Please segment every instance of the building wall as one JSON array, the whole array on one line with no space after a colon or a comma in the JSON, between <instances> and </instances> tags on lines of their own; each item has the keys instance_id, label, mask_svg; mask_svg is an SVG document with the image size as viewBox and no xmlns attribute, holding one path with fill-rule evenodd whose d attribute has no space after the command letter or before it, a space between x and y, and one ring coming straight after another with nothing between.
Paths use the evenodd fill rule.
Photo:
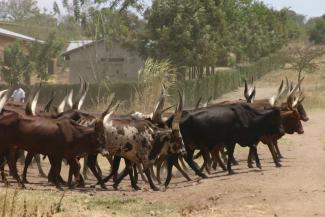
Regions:
<instances>
[{"instance_id":1,"label":"building wall","mask_svg":"<svg viewBox=\"0 0 325 217\"><path fill-rule=\"evenodd\" d=\"M104 41L100 41L90 46L81 48L71 52L66 58L66 62L69 69L69 83L79 83L79 75L83 77L92 83L95 83L102 80L117 81L133 81L137 79L137 73L140 68L144 65L144 61L135 53L121 47L118 43L114 43L107 45Z\"/></svg>"}]
</instances>

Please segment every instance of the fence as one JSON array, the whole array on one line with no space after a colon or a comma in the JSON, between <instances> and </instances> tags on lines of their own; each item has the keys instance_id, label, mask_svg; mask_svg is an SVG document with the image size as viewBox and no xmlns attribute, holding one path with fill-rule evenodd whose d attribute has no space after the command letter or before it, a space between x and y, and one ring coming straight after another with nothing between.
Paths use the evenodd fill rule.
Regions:
<instances>
[{"instance_id":1,"label":"fence","mask_svg":"<svg viewBox=\"0 0 325 217\"><path fill-rule=\"evenodd\" d=\"M229 70L217 71L215 75L208 76L201 79L193 80L179 81L174 89L170 91L173 99L177 99L177 89L183 90L185 97L185 105L189 107L194 105L202 95L204 101L211 96L215 99L225 93L235 89L242 85L244 79L250 80L252 78L257 79L271 71L278 69L283 66L284 63L282 59L279 55L273 55L261 59L253 64L241 65ZM108 85L102 84L91 84L89 90L84 106L89 108L96 106L98 102L102 102L107 98L109 94L114 93L117 99L129 101L136 87L136 82L123 82L119 83L113 83ZM52 91L56 91L56 97L54 103L56 105L64 98L66 91L73 89L74 93L78 93L79 85L68 85L53 84L49 85L43 85L40 96L39 102L44 104L48 99ZM34 86L29 88L25 87L28 93L35 90L38 87Z\"/></svg>"},{"instance_id":2,"label":"fence","mask_svg":"<svg viewBox=\"0 0 325 217\"><path fill-rule=\"evenodd\" d=\"M252 78L257 79L270 72L277 69L281 68L284 64L283 59L278 55L274 55L267 57L263 58L256 62L252 64L237 66L236 68L222 71L219 71L214 75L195 80L188 80L181 82L177 85L181 90L182 88L185 95L185 105L190 107L194 105L201 96L205 100L212 96L214 100L215 99L223 94L228 92L237 88L243 84L244 79L249 80ZM176 92L174 89L173 95L176 96Z\"/></svg>"}]
</instances>

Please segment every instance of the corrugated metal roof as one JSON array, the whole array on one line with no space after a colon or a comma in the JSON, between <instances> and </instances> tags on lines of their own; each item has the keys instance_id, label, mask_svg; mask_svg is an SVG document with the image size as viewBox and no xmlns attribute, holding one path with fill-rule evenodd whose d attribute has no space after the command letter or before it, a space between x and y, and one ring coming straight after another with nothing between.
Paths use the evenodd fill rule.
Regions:
<instances>
[{"instance_id":1,"label":"corrugated metal roof","mask_svg":"<svg viewBox=\"0 0 325 217\"><path fill-rule=\"evenodd\" d=\"M77 41L71 41L65 51L64 54L76 49L83 47L90 44L94 42L93 40L79 40Z\"/></svg>"},{"instance_id":2,"label":"corrugated metal roof","mask_svg":"<svg viewBox=\"0 0 325 217\"><path fill-rule=\"evenodd\" d=\"M12 31L1 28L0 29L0 35L1 35L14 38L27 41L35 41L44 42L39 40L38 40L34 38L24 35L14 32L12 32Z\"/></svg>"}]
</instances>

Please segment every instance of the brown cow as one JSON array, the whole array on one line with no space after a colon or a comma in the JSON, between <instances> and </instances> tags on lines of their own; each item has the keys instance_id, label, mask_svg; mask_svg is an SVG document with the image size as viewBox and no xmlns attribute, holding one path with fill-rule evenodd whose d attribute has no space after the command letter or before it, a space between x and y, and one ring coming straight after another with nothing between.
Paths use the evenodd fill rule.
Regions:
<instances>
[{"instance_id":1,"label":"brown cow","mask_svg":"<svg viewBox=\"0 0 325 217\"><path fill-rule=\"evenodd\" d=\"M101 136L97 133L103 126L101 121L97 121L95 128L89 128L81 126L71 120L55 120L39 117L28 117L17 113L13 113L3 116L0 120L0 135L7 135L5 136L1 136L1 149L10 149L9 156L9 165L10 169L13 173L14 178L23 186L24 186L17 173L15 162L15 158L17 150L21 149L35 153L39 153L53 157L54 171L55 176L59 178L60 170L60 165L62 158L66 158L73 168L74 175L79 181L79 168L80 166L75 158L86 153L92 153L105 152L106 147ZM58 179L55 179L55 185L60 188Z\"/></svg>"}]
</instances>

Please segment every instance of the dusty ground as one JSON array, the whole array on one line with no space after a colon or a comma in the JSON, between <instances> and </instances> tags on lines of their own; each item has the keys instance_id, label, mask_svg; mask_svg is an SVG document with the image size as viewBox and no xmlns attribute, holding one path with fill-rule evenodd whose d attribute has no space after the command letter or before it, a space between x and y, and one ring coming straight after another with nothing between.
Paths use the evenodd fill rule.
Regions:
<instances>
[{"instance_id":1,"label":"dusty ground","mask_svg":"<svg viewBox=\"0 0 325 217\"><path fill-rule=\"evenodd\" d=\"M139 182L143 190L136 192L132 192L128 179L123 182L119 191L113 191L110 182L107 191L102 191L98 188L77 189L66 192L63 201L62 212L56 216L205 216L236 217L256 217L261 216L298 217L325 216L325 112L317 110L307 111L310 118L309 122L303 123L305 135L298 135L286 136L279 142L282 153L285 157L282 163L283 167L277 169L273 164L270 153L265 145L259 145L258 151L262 162L263 169L248 169L245 161L248 150L237 147L236 156L240 161L240 165L233 168L237 174L230 176L220 170L213 172L208 179L200 180L190 172L193 181L186 182L184 178L177 175L172 181L168 189L157 192L151 192L146 184ZM46 207L58 201L62 193L56 191L54 187L47 184L46 180L37 176L36 165L30 170L29 179L32 184L27 185L29 190L25 190L19 193L19 201L26 199L27 203L31 203L39 207ZM275 92L274 88L265 88L265 82L257 83L258 91L257 98L269 97ZM242 89L224 96L221 100L242 98ZM95 182L92 176L87 185ZM0 190L0 196L3 195L4 190ZM46 163L46 171L49 165ZM109 172L106 167L105 173Z\"/></svg>"}]
</instances>

